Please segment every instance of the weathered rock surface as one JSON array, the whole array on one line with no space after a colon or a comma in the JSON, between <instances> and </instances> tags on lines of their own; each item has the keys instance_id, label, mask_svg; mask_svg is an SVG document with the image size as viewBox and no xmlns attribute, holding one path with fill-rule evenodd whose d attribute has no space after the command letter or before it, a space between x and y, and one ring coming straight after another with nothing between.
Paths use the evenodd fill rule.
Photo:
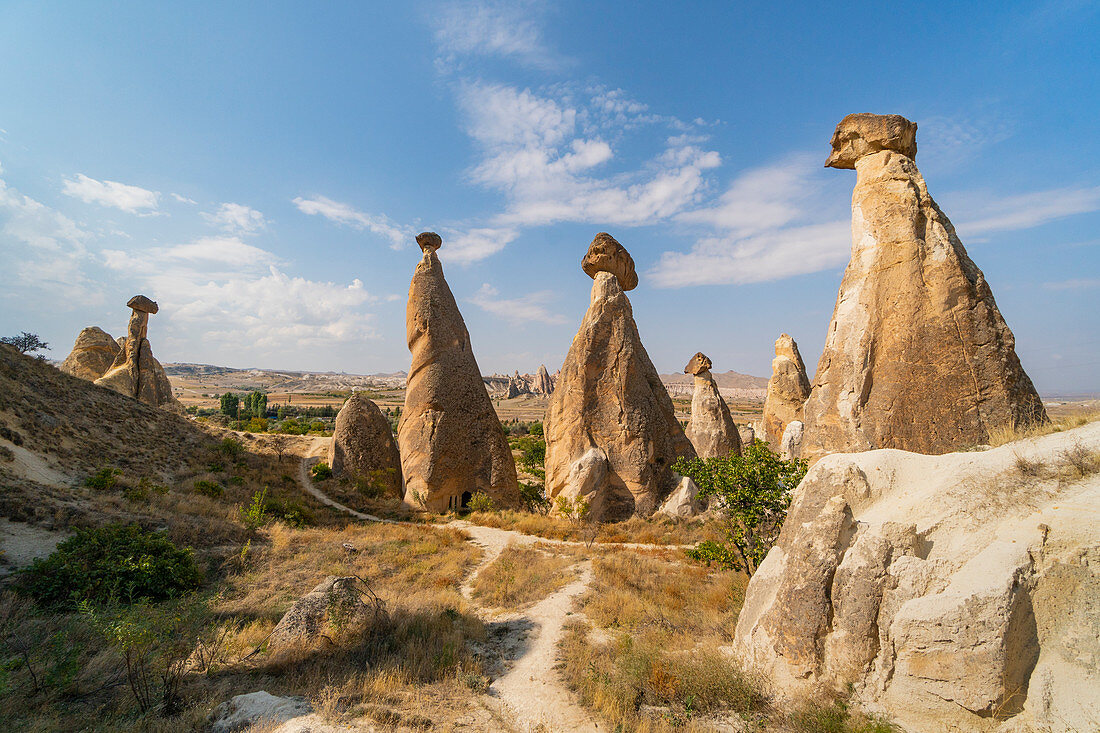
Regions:
<instances>
[{"instance_id":1,"label":"weathered rock surface","mask_svg":"<svg viewBox=\"0 0 1100 733\"><path fill-rule=\"evenodd\" d=\"M553 382L544 364L540 366L534 380L533 391L538 394L548 395L552 394L554 387Z\"/></svg>"},{"instance_id":2,"label":"weathered rock surface","mask_svg":"<svg viewBox=\"0 0 1100 733\"><path fill-rule=\"evenodd\" d=\"M852 688L857 703L885 714L908 730L1026 731L1088 729L1100 711L1100 531L1100 474L1071 470L1072 456L1100 456L1100 422L1074 430L1010 444L993 450L931 456L892 450L830 455L817 462L796 490L780 538L750 581L735 633L735 651L744 662L766 673L783 696L797 698L819 687Z\"/></svg>"},{"instance_id":3,"label":"weathered rock surface","mask_svg":"<svg viewBox=\"0 0 1100 733\"><path fill-rule=\"evenodd\" d=\"M603 270L595 273L590 305L561 369L546 415L546 495L584 496L589 501L593 518L607 520L625 519L633 514L650 515L675 487L678 479L669 466L678 457L696 454L675 416L673 404L641 342L628 298L615 275ZM592 247L606 242L598 236Z\"/></svg>"},{"instance_id":4,"label":"weathered rock surface","mask_svg":"<svg viewBox=\"0 0 1100 733\"><path fill-rule=\"evenodd\" d=\"M686 366L683 372L694 375L694 387L691 417L686 433L698 456L703 458L724 457L732 453L741 454L740 435L728 408L710 371L713 362L700 352L695 354Z\"/></svg>"},{"instance_id":5,"label":"weathered rock surface","mask_svg":"<svg viewBox=\"0 0 1100 733\"><path fill-rule=\"evenodd\" d=\"M706 508L697 497L699 489L689 477L683 477L656 512L674 518L692 518L702 513Z\"/></svg>"},{"instance_id":6,"label":"weathered rock surface","mask_svg":"<svg viewBox=\"0 0 1100 733\"><path fill-rule=\"evenodd\" d=\"M609 234L602 232L597 234L582 260L582 270L595 280L597 272L608 272L615 275L622 290L627 291L637 288L638 280L633 259L625 248Z\"/></svg>"},{"instance_id":7,"label":"weathered rock surface","mask_svg":"<svg viewBox=\"0 0 1100 733\"><path fill-rule=\"evenodd\" d=\"M336 417L333 438L329 453L329 463L335 476L347 476L367 481L388 496L403 498L403 491L400 456L388 421L374 402L359 392L355 392L343 405Z\"/></svg>"},{"instance_id":8,"label":"weathered rock surface","mask_svg":"<svg viewBox=\"0 0 1100 733\"><path fill-rule=\"evenodd\" d=\"M118 339L120 350L111 366L95 383L139 400L147 404L180 412L182 407L174 395L169 381L161 365L153 356L147 336L149 315L158 312L158 305L143 295L136 295L126 303L132 310L126 336Z\"/></svg>"},{"instance_id":9,"label":"weathered rock surface","mask_svg":"<svg viewBox=\"0 0 1100 733\"><path fill-rule=\"evenodd\" d=\"M788 460L801 458L802 449L802 445L804 437L804 422L795 419L786 425L780 442L779 453L784 460Z\"/></svg>"},{"instance_id":10,"label":"weathered rock surface","mask_svg":"<svg viewBox=\"0 0 1100 733\"><path fill-rule=\"evenodd\" d=\"M856 168L857 181L853 195L852 249L810 395L804 407L805 437L802 457L813 460L828 452L896 448L926 453L941 453L988 442L989 429L1046 420L1045 410L1014 349L1014 337L1000 314L984 275L968 256L951 223L932 199L913 160L907 121L862 115L844 120L834 136L834 152L828 165Z\"/></svg>"},{"instance_id":11,"label":"weathered rock surface","mask_svg":"<svg viewBox=\"0 0 1100 733\"><path fill-rule=\"evenodd\" d=\"M211 718L211 732L216 733L235 733L246 730L254 726L276 725L311 712L312 706L303 697L279 697L264 691L255 692L236 696L215 708Z\"/></svg>"},{"instance_id":12,"label":"weathered rock surface","mask_svg":"<svg viewBox=\"0 0 1100 733\"><path fill-rule=\"evenodd\" d=\"M805 366L795 341L788 334L781 334L775 343L775 357L772 362L772 375L769 381L761 422L764 430L764 438L774 452L779 449L785 429L790 422L802 419L803 406L810 393L810 385Z\"/></svg>"},{"instance_id":13,"label":"weathered rock surface","mask_svg":"<svg viewBox=\"0 0 1100 733\"><path fill-rule=\"evenodd\" d=\"M407 342L413 358L407 381L405 404L398 430L398 442L406 488L405 501L416 504L422 497L428 508L436 511L463 506L477 491L490 495L498 507L515 507L520 504L517 475L511 451L482 379L460 311L446 281L436 251L441 244L438 235L426 233L417 237L424 254L412 277L407 307Z\"/></svg>"},{"instance_id":14,"label":"weathered rock surface","mask_svg":"<svg viewBox=\"0 0 1100 733\"><path fill-rule=\"evenodd\" d=\"M85 327L79 334L70 353L58 368L62 371L76 377L90 381L94 381L102 376L110 369L121 349L113 337L98 327Z\"/></svg>"},{"instance_id":15,"label":"weathered rock surface","mask_svg":"<svg viewBox=\"0 0 1100 733\"><path fill-rule=\"evenodd\" d=\"M339 577L330 575L307 594L298 599L279 621L268 639L268 650L275 651L291 647L310 647L322 637L333 632L338 628L345 628L372 621L376 615L383 612L380 604L370 603L363 599L371 597L363 592L362 583L356 576Z\"/></svg>"}]
</instances>

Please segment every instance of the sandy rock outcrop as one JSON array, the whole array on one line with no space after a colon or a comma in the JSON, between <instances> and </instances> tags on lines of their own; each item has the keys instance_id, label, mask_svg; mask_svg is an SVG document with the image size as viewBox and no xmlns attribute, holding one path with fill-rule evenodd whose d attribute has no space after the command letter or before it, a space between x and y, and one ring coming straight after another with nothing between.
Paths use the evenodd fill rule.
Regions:
<instances>
[{"instance_id":1,"label":"sandy rock outcrop","mask_svg":"<svg viewBox=\"0 0 1100 733\"><path fill-rule=\"evenodd\" d=\"M830 455L817 462L797 488L780 537L749 583L735 634L735 651L744 662L766 673L783 696L796 698L820 687L854 690L855 700L870 710L883 712L908 731L1007 731L1087 729L1100 710L1100 528L1100 422L986 451L929 456L895 450Z\"/></svg>"},{"instance_id":2,"label":"sandy rock outcrop","mask_svg":"<svg viewBox=\"0 0 1100 733\"><path fill-rule=\"evenodd\" d=\"M341 408L336 417L333 437L329 453L329 463L335 476L347 476L368 481L374 487L388 496L403 498L403 492L400 455L388 421L374 402L361 393L355 391Z\"/></svg>"},{"instance_id":3,"label":"sandy rock outcrop","mask_svg":"<svg viewBox=\"0 0 1100 733\"><path fill-rule=\"evenodd\" d=\"M93 326L85 328L79 334L70 353L59 367L61 371L76 377L90 381L94 381L104 375L111 367L121 350L118 342L101 328Z\"/></svg>"},{"instance_id":4,"label":"sandy rock outcrop","mask_svg":"<svg viewBox=\"0 0 1100 733\"><path fill-rule=\"evenodd\" d=\"M284 615L272 631L268 640L268 650L273 652L292 647L309 648L322 637L338 628L346 628L371 622L385 612L381 603L366 587L357 576L329 576L305 595L298 599Z\"/></svg>"},{"instance_id":5,"label":"sandy rock outcrop","mask_svg":"<svg viewBox=\"0 0 1100 733\"><path fill-rule=\"evenodd\" d=\"M127 330L127 336L118 340L120 350L110 368L95 383L139 400L147 404L176 411L182 411L182 407L176 398L162 366L153 356L147 335L149 315L158 313L158 304L143 295L136 295L126 303L132 310Z\"/></svg>"},{"instance_id":6,"label":"sandy rock outcrop","mask_svg":"<svg viewBox=\"0 0 1100 733\"><path fill-rule=\"evenodd\" d=\"M629 254L607 234L599 234L584 261L600 263L608 270L594 270L590 305L565 359L545 416L547 496L584 496L590 503L591 516L603 520L625 519L634 514L645 516L657 509L679 480L669 466L678 457L696 454L675 416L673 404L643 346L620 277L634 271L632 260L626 265Z\"/></svg>"},{"instance_id":7,"label":"sandy rock outcrop","mask_svg":"<svg viewBox=\"0 0 1100 733\"><path fill-rule=\"evenodd\" d=\"M741 454L740 434L727 406L711 373L712 361L706 356L698 351L684 368L684 373L693 375L694 379L691 419L686 430L686 434L700 458L724 457L732 453Z\"/></svg>"},{"instance_id":8,"label":"sandy rock outcrop","mask_svg":"<svg viewBox=\"0 0 1100 733\"><path fill-rule=\"evenodd\" d=\"M238 695L217 707L212 714L210 725L211 733L235 733L256 727L263 728L282 723L311 712L313 708L304 697L282 697L273 695L263 690L251 693Z\"/></svg>"},{"instance_id":9,"label":"sandy rock outcrop","mask_svg":"<svg viewBox=\"0 0 1100 733\"><path fill-rule=\"evenodd\" d=\"M499 507L516 507L520 503L517 474L511 451L482 379L461 313L446 281L436 251L442 244L440 236L425 232L416 238L424 254L412 277L407 307L407 342L412 355L412 365L407 378L405 404L398 430L398 443L406 488L405 501L414 503L421 499L434 511L464 506L477 491L487 493Z\"/></svg>"},{"instance_id":10,"label":"sandy rock outcrop","mask_svg":"<svg viewBox=\"0 0 1100 733\"><path fill-rule=\"evenodd\" d=\"M899 116L849 115L840 123L833 138L833 152L826 165L857 170L852 207L852 250L809 398L803 407L805 434L803 457L813 460L829 452L895 448L926 453L942 453L987 442L990 429L1047 420L1045 410L1015 351L1013 335L1001 315L984 275L968 256L951 223L932 199L914 162L916 125Z\"/></svg>"},{"instance_id":11,"label":"sandy rock outcrop","mask_svg":"<svg viewBox=\"0 0 1100 733\"><path fill-rule=\"evenodd\" d=\"M554 385L552 380L544 364L540 366L535 376L532 388L533 392L537 394L549 395L553 393Z\"/></svg>"},{"instance_id":12,"label":"sandy rock outcrop","mask_svg":"<svg viewBox=\"0 0 1100 733\"><path fill-rule=\"evenodd\" d=\"M775 357L772 362L772 375L769 381L761 422L764 433L764 438L773 451L779 449L785 429L790 422L802 419L803 406L810 393L810 384L806 369L796 343L792 337L784 333L775 341Z\"/></svg>"},{"instance_id":13,"label":"sandy rock outcrop","mask_svg":"<svg viewBox=\"0 0 1100 733\"><path fill-rule=\"evenodd\" d=\"M695 517L705 511L706 507L697 497L700 488L688 477L683 477L657 510L657 514L662 514L671 518L682 519Z\"/></svg>"}]
</instances>

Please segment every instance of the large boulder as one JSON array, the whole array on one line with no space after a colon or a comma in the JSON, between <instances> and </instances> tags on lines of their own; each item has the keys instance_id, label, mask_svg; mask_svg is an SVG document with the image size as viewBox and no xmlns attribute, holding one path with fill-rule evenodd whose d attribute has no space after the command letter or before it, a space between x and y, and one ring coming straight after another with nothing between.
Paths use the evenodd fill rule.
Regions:
<instances>
[{"instance_id":1,"label":"large boulder","mask_svg":"<svg viewBox=\"0 0 1100 733\"><path fill-rule=\"evenodd\" d=\"M999 311L984 275L968 256L949 221L930 196L924 180L913 161L915 125L895 116L862 115L845 119L838 128L828 166L856 168L857 180L852 201L852 254L843 279L810 396L804 406L805 437L802 457L814 460L829 452L895 448L926 453L942 453L988 442L990 429L1047 420L1044 408L1014 349L1014 338Z\"/></svg>"},{"instance_id":2,"label":"large boulder","mask_svg":"<svg viewBox=\"0 0 1100 733\"><path fill-rule=\"evenodd\" d=\"M283 616L270 634L268 641L268 651L275 652L290 648L309 649L324 637L340 629L352 628L376 621L385 611L381 602L357 576L329 576L308 593L297 600Z\"/></svg>"},{"instance_id":3,"label":"large boulder","mask_svg":"<svg viewBox=\"0 0 1100 733\"><path fill-rule=\"evenodd\" d=\"M211 733L235 733L256 727L265 728L283 723L297 717L304 716L311 712L312 708L308 701L301 697L278 697L263 690L251 693L238 695L218 706L212 714L210 725Z\"/></svg>"},{"instance_id":4,"label":"large boulder","mask_svg":"<svg viewBox=\"0 0 1100 733\"><path fill-rule=\"evenodd\" d=\"M1100 422L986 451L929 456L895 450L830 455L817 462L796 490L780 537L749 583L735 634L735 650L744 663L768 674L780 695L794 699L825 689L852 690L856 701L872 711L883 712L908 731L953 730L981 731L1084 730L1094 724L1100 692L1100 531L1096 522L1100 504Z\"/></svg>"},{"instance_id":5,"label":"large boulder","mask_svg":"<svg viewBox=\"0 0 1100 733\"><path fill-rule=\"evenodd\" d=\"M62 371L76 377L90 381L94 381L104 375L111 367L121 350L119 344L107 333L97 326L84 328L79 334L70 353L58 368Z\"/></svg>"},{"instance_id":6,"label":"large boulder","mask_svg":"<svg viewBox=\"0 0 1100 733\"><path fill-rule=\"evenodd\" d=\"M546 486L548 496L582 496L588 500L592 517L602 520L620 520L635 514L646 516L654 512L679 481L670 466L677 457L696 455L676 417L671 400L642 344L629 301L616 271L622 260L602 257L609 248L608 235L599 235L590 249L600 255L585 260L604 263L608 270L594 270L590 305L565 359L546 413Z\"/></svg>"},{"instance_id":7,"label":"large boulder","mask_svg":"<svg viewBox=\"0 0 1100 733\"><path fill-rule=\"evenodd\" d=\"M489 495L499 507L517 507L520 503L517 474L511 450L487 392L471 347L469 334L436 254L442 239L434 233L423 233L416 238L424 254L412 277L407 306L407 342L412 355L412 365L407 377L405 404L398 430L398 442L406 487L405 500L436 511L461 508L479 491Z\"/></svg>"},{"instance_id":8,"label":"large boulder","mask_svg":"<svg viewBox=\"0 0 1100 733\"><path fill-rule=\"evenodd\" d=\"M764 433L764 438L773 451L779 450L784 433L789 423L802 419L803 406L810 393L810 385L805 367L796 343L793 338L784 333L775 341L775 357L772 362L772 374L768 384L761 422Z\"/></svg>"},{"instance_id":9,"label":"large boulder","mask_svg":"<svg viewBox=\"0 0 1100 733\"><path fill-rule=\"evenodd\" d=\"M691 417L686 433L698 456L703 458L724 457L731 453L740 454L741 450L740 433L711 373L712 361L700 352L695 354L683 371L694 376L694 384Z\"/></svg>"},{"instance_id":10,"label":"large boulder","mask_svg":"<svg viewBox=\"0 0 1100 733\"><path fill-rule=\"evenodd\" d=\"M403 498L403 492L400 457L390 424L375 403L359 392L354 392L341 408L336 417L333 437L329 453L329 463L335 476L346 476L367 481L371 486L389 496Z\"/></svg>"}]
</instances>

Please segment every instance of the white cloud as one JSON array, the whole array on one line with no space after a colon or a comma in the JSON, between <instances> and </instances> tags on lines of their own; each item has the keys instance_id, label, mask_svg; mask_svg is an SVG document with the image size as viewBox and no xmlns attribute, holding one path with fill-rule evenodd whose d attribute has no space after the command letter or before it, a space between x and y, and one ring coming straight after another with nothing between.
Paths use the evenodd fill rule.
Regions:
<instances>
[{"instance_id":1,"label":"white cloud","mask_svg":"<svg viewBox=\"0 0 1100 733\"><path fill-rule=\"evenodd\" d=\"M156 212L158 205L158 193L138 187L113 181L100 181L78 173L75 179L68 179L64 181L63 193L89 203L94 203L119 209L132 214L149 213Z\"/></svg>"},{"instance_id":2,"label":"white cloud","mask_svg":"<svg viewBox=\"0 0 1100 733\"><path fill-rule=\"evenodd\" d=\"M814 180L820 173L815 156L800 154L771 165L742 172L716 201L678 216L677 220L685 224L703 226L705 231L688 252L666 251L648 274L657 287L682 287L695 285L762 282L819 271L844 264L850 254L850 224L848 220L835 220L836 211L844 209L838 190L835 195L825 180Z\"/></svg>"},{"instance_id":3,"label":"white cloud","mask_svg":"<svg viewBox=\"0 0 1100 733\"><path fill-rule=\"evenodd\" d=\"M499 298L499 291L486 282L469 301L486 311L516 324L535 322L553 325L563 324L567 321L563 316L550 312L544 304L554 299L554 292L549 290L536 292L522 297L509 299Z\"/></svg>"},{"instance_id":4,"label":"white cloud","mask_svg":"<svg viewBox=\"0 0 1100 733\"><path fill-rule=\"evenodd\" d=\"M358 278L347 284L313 280L286 274L273 254L232 237L207 237L192 242L151 250L130 251L104 250L104 262L110 268L133 277L160 302L165 323L188 343L214 343L246 350L314 347L377 337L371 314L362 308L380 299L368 293Z\"/></svg>"},{"instance_id":5,"label":"white cloud","mask_svg":"<svg viewBox=\"0 0 1100 733\"><path fill-rule=\"evenodd\" d=\"M368 230L389 240L393 249L398 250L407 246L415 239L415 231L410 227L397 224L384 215L371 215L360 211L347 204L335 201L323 196L315 196L311 198L297 197L293 201L299 210L308 215L319 215L334 222L352 227L359 230Z\"/></svg>"},{"instance_id":6,"label":"white cloud","mask_svg":"<svg viewBox=\"0 0 1100 733\"><path fill-rule=\"evenodd\" d=\"M506 194L507 209L495 221L504 226L542 225L566 221L634 226L654 223L672 216L698 202L706 185L704 172L721 164L720 156L697 145L695 140L684 136L668 137L658 155L636 170L599 176L595 171L612 162L616 153L602 134L613 135L615 126L599 115L610 109L616 115L645 111L640 105L600 91L580 109L561 100L503 84L469 83L459 89L459 103L466 120L467 131L481 148L482 159L469 174L473 181ZM566 89L562 97L573 96Z\"/></svg>"},{"instance_id":7,"label":"white cloud","mask_svg":"<svg viewBox=\"0 0 1100 733\"><path fill-rule=\"evenodd\" d=\"M193 205L198 203L193 199L186 197L172 191L171 197L178 202L183 203L191 204Z\"/></svg>"},{"instance_id":8,"label":"white cloud","mask_svg":"<svg viewBox=\"0 0 1100 733\"><path fill-rule=\"evenodd\" d=\"M233 203L223 203L216 213L202 213L203 218L226 231L244 234L253 234L265 228L266 222L264 215L259 211L244 205Z\"/></svg>"},{"instance_id":9,"label":"white cloud","mask_svg":"<svg viewBox=\"0 0 1100 733\"><path fill-rule=\"evenodd\" d=\"M1076 290L1100 288L1100 278L1076 278L1060 281L1044 283L1044 287L1051 290Z\"/></svg>"},{"instance_id":10,"label":"white cloud","mask_svg":"<svg viewBox=\"0 0 1100 733\"><path fill-rule=\"evenodd\" d=\"M439 47L438 65L444 69L456 64L462 56L499 56L513 59L526 66L547 69L559 65L562 60L548 49L543 39L540 22L543 8L542 3L532 1L522 2L508 2L488 0L466 0L459 2L449 2L438 6L432 22L435 40Z\"/></svg>"},{"instance_id":11,"label":"white cloud","mask_svg":"<svg viewBox=\"0 0 1100 733\"><path fill-rule=\"evenodd\" d=\"M1100 210L1100 186L1090 187L1074 187L1048 190L1008 196L987 197L985 201L971 203L977 213L955 227L965 240L967 234L981 234L997 231L1007 231L1031 228L1064 217Z\"/></svg>"},{"instance_id":12,"label":"white cloud","mask_svg":"<svg viewBox=\"0 0 1100 733\"><path fill-rule=\"evenodd\" d=\"M518 233L514 228L473 228L464 230L442 229L444 244L439 251L439 257L445 261L466 264L482 260L501 250L518 237Z\"/></svg>"}]
</instances>

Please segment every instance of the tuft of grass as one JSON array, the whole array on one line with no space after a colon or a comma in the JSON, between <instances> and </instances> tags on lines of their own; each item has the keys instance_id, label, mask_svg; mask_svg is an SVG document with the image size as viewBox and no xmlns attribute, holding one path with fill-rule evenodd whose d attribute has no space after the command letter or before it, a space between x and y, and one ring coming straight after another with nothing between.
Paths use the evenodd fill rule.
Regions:
<instances>
[{"instance_id":1,"label":"tuft of grass","mask_svg":"<svg viewBox=\"0 0 1100 733\"><path fill-rule=\"evenodd\" d=\"M1100 418L1100 410L1090 409L1086 410L1078 410L1064 414L1052 416L1048 422L1033 422L1019 425L1013 424L994 426L989 430L988 445L996 447L1023 439L1039 437L1079 427Z\"/></svg>"},{"instance_id":2,"label":"tuft of grass","mask_svg":"<svg viewBox=\"0 0 1100 733\"><path fill-rule=\"evenodd\" d=\"M473 586L473 596L484 605L496 608L517 609L546 597L562 587L572 578L568 569L575 561L571 558L558 556L532 548L511 544L503 550L499 557L479 572Z\"/></svg>"}]
</instances>

